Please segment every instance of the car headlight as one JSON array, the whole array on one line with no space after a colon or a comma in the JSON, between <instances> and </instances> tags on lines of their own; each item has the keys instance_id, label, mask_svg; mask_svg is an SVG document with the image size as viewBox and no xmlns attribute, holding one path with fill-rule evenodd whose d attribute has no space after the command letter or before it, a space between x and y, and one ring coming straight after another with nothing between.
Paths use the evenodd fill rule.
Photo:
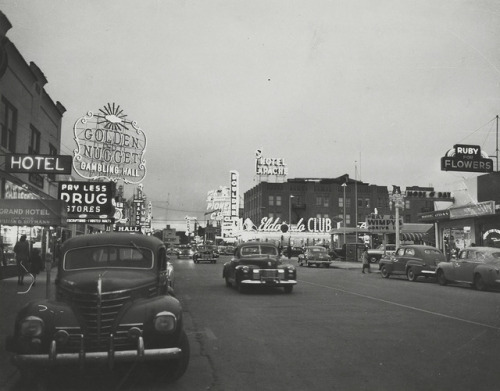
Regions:
<instances>
[{"instance_id":1,"label":"car headlight","mask_svg":"<svg viewBox=\"0 0 500 391\"><path fill-rule=\"evenodd\" d=\"M176 324L177 320L174 314L164 311L157 314L154 319L154 327L156 331L163 333L168 333L174 331L176 328Z\"/></svg>"},{"instance_id":2,"label":"car headlight","mask_svg":"<svg viewBox=\"0 0 500 391\"><path fill-rule=\"evenodd\" d=\"M29 316L21 321L20 328L20 332L22 336L35 337L39 337L42 335L44 327L44 323L42 319L38 317L33 316Z\"/></svg>"}]
</instances>

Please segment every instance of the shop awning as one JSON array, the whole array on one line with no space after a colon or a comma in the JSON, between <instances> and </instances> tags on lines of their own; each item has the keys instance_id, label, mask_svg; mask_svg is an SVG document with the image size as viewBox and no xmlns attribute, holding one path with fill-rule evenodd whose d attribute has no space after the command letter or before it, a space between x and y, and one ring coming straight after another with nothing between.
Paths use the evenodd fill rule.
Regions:
<instances>
[{"instance_id":1,"label":"shop awning","mask_svg":"<svg viewBox=\"0 0 500 391\"><path fill-rule=\"evenodd\" d=\"M401 235L401 239L404 241L423 241L427 239L428 235L427 233L402 233Z\"/></svg>"},{"instance_id":2,"label":"shop awning","mask_svg":"<svg viewBox=\"0 0 500 391\"><path fill-rule=\"evenodd\" d=\"M421 241L434 242L434 233L433 235L434 228L434 224L405 223L402 227L400 233L402 241Z\"/></svg>"}]
</instances>

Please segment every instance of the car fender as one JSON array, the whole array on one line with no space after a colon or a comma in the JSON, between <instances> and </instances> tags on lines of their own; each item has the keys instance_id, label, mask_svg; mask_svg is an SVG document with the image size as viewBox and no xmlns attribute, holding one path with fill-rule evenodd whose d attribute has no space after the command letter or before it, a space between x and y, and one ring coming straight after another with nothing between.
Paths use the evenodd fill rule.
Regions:
<instances>
[{"instance_id":1,"label":"car fender","mask_svg":"<svg viewBox=\"0 0 500 391\"><path fill-rule=\"evenodd\" d=\"M28 303L20 309L16 317L13 337L9 337L10 341L8 348L12 352L20 352L22 349L22 342L19 334L21 321L29 316L34 316L43 320L44 328L42 342L42 349L48 349L50 341L56 330L57 326L80 328L80 324L70 305L63 302L59 302L45 299L40 299Z\"/></svg>"}]
</instances>

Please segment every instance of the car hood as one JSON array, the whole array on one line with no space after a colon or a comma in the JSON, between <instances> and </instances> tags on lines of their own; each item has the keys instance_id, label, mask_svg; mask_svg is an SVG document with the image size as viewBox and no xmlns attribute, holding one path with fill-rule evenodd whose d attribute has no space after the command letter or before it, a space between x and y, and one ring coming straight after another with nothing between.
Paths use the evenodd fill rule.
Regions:
<instances>
[{"instance_id":1,"label":"car hood","mask_svg":"<svg viewBox=\"0 0 500 391\"><path fill-rule=\"evenodd\" d=\"M137 270L128 270L120 269L112 270L108 269L104 270L91 270L75 272L64 276L59 279L59 283L62 288L68 289L77 292L96 292L99 278L101 279L101 288L102 292L110 292L120 290L127 290L155 284L157 280L157 276L152 272L145 272L141 271L139 274Z\"/></svg>"}]
</instances>

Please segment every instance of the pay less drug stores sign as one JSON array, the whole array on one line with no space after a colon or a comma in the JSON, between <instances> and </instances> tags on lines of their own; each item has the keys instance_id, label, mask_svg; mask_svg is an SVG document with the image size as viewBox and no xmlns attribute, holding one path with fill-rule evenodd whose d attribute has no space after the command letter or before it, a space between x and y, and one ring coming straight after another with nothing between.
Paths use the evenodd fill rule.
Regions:
<instances>
[{"instance_id":1,"label":"pay less drug stores sign","mask_svg":"<svg viewBox=\"0 0 500 391\"><path fill-rule=\"evenodd\" d=\"M115 182L59 182L59 200L67 202L67 223L94 223L109 224L114 222L114 217L113 197Z\"/></svg>"}]
</instances>

